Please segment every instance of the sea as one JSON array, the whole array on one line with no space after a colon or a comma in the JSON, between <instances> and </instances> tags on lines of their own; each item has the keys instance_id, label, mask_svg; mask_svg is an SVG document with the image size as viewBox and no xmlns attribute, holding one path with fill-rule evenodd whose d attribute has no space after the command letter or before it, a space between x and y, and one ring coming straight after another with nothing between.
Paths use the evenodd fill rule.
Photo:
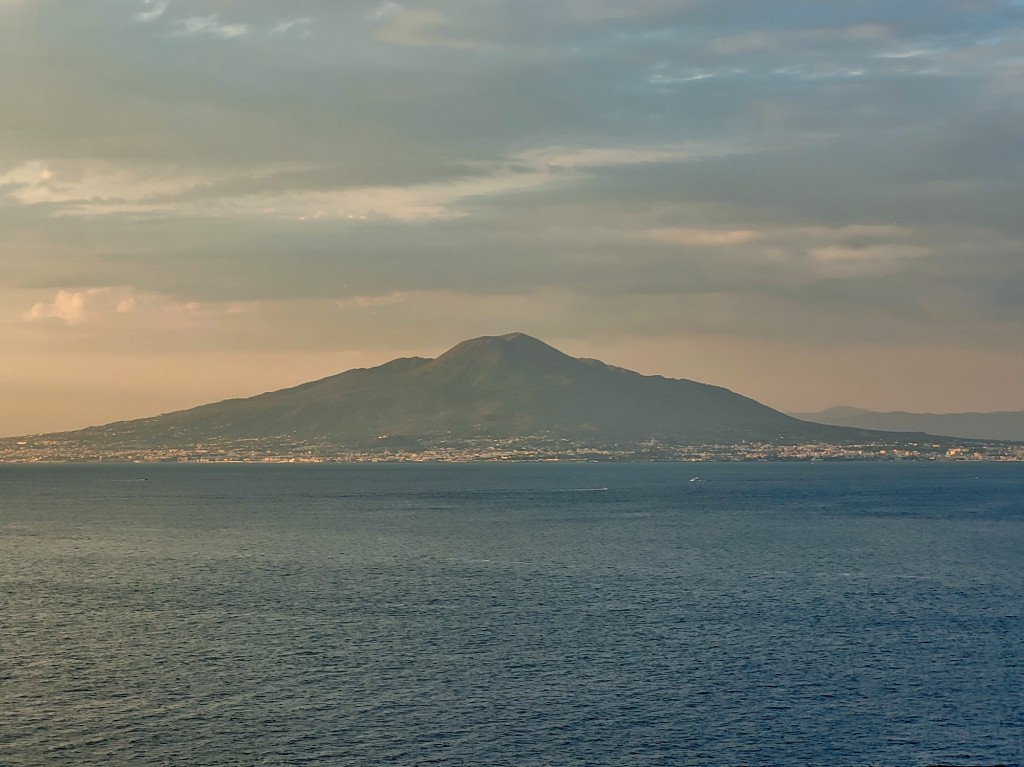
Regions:
<instances>
[{"instance_id":1,"label":"sea","mask_svg":"<svg viewBox=\"0 0 1024 767\"><path fill-rule=\"evenodd\" d=\"M1024 764L1024 463L816 463L212 465L139 464L2 465L0 469L0 763L5 767L300 765L513 767L765 765L891 766Z\"/></svg>"}]
</instances>

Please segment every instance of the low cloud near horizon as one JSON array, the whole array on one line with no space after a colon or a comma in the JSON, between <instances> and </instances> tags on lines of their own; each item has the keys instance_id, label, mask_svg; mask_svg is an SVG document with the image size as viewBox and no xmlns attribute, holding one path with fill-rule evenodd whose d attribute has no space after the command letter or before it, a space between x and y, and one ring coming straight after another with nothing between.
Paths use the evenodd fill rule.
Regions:
<instances>
[{"instance_id":1,"label":"low cloud near horizon","mask_svg":"<svg viewBox=\"0 0 1024 767\"><path fill-rule=\"evenodd\" d=\"M243 396L407 354L434 355L466 337L523 330L576 354L640 370L723 385L781 409L806 411L838 404L921 411L1024 410L1024 214L1024 5L1014 0L830 3L792 0L766 5L726 0L431 0L427 2L218 0L0 0L0 331L7 361L0 375L0 434L37 432L147 415L230 396Z\"/></svg>"}]
</instances>

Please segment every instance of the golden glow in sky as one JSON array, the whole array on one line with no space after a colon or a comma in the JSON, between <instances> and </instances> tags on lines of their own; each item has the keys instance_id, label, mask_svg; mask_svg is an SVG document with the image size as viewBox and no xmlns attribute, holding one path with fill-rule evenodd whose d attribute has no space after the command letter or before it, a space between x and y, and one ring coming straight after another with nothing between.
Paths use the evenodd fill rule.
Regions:
<instances>
[{"instance_id":1,"label":"golden glow in sky","mask_svg":"<svg viewBox=\"0 0 1024 767\"><path fill-rule=\"evenodd\" d=\"M1024 410L1024 215L1024 6L1007 0L754 4L737 0L432 0L426 2L161 0L0 0L0 300L0 435L56 430L149 415L233 396L245 396L405 355L433 356L469 336L525 331L571 353L638 370L726 386L779 409L809 411L843 403L886 411Z\"/></svg>"}]
</instances>

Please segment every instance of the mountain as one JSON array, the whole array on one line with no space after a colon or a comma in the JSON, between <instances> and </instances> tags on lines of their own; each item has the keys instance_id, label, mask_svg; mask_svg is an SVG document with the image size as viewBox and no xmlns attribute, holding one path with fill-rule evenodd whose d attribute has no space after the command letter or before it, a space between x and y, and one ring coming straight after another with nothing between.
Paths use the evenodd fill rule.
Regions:
<instances>
[{"instance_id":1,"label":"mountain","mask_svg":"<svg viewBox=\"0 0 1024 767\"><path fill-rule=\"evenodd\" d=\"M1024 411L983 412L970 412L943 414L903 412L878 412L846 406L841 406L814 413L794 413L793 416L808 421L824 424L873 430L903 432L912 431L944 436L970 439L1024 441Z\"/></svg>"},{"instance_id":2,"label":"mountain","mask_svg":"<svg viewBox=\"0 0 1024 767\"><path fill-rule=\"evenodd\" d=\"M125 444L194 444L206 441L283 438L351 445L380 444L380 439L414 442L475 438L506 438L535 435L608 443L654 439L690 444L728 444L744 441L851 441L865 433L804 422L723 388L690 381L643 375L594 360L575 358L523 333L465 340L437 358L401 358L374 368L353 370L305 384L244 399L229 400L150 418L116 423L72 433L79 440L115 441Z\"/></svg>"}]
</instances>

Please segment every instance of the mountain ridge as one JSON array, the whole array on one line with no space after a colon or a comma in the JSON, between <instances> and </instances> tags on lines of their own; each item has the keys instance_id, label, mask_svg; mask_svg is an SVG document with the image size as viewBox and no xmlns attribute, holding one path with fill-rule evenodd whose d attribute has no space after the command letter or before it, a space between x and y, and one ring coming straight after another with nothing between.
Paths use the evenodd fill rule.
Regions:
<instances>
[{"instance_id":1,"label":"mountain ridge","mask_svg":"<svg viewBox=\"0 0 1024 767\"><path fill-rule=\"evenodd\" d=\"M1011 411L939 413L900 411L876 411L848 406L837 406L822 411L789 413L796 418L822 424L891 432L918 431L940 436L969 439L1009 441L1024 441L1024 411Z\"/></svg>"}]
</instances>

